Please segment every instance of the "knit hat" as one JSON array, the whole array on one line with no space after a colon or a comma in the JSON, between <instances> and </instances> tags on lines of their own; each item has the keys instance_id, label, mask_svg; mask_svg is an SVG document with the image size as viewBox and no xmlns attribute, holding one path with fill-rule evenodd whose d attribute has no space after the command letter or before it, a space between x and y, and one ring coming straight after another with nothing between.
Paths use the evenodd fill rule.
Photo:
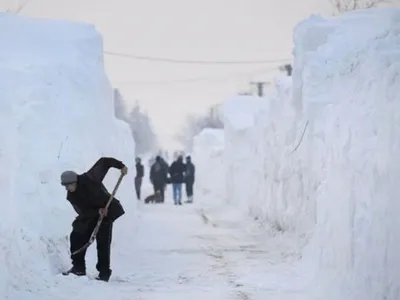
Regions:
<instances>
[{"instance_id":1,"label":"knit hat","mask_svg":"<svg viewBox=\"0 0 400 300\"><path fill-rule=\"evenodd\" d=\"M65 186L66 185L77 182L78 176L74 171L66 171L61 174L61 184Z\"/></svg>"}]
</instances>

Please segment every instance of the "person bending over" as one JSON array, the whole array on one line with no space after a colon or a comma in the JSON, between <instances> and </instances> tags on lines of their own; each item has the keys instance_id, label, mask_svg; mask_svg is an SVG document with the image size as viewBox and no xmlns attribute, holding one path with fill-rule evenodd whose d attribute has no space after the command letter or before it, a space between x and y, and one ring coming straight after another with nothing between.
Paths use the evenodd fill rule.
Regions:
<instances>
[{"instance_id":1,"label":"person bending over","mask_svg":"<svg viewBox=\"0 0 400 300\"><path fill-rule=\"evenodd\" d=\"M112 272L110 268L110 253L113 223L125 213L125 212L119 200L114 197L107 210L105 207L110 197L111 196L102 182L110 168L115 168L120 169L123 175L127 174L128 168L120 161L114 158L108 157L102 157L86 172L79 175L73 171L66 171L61 174L61 183L65 188L67 192L66 197L78 215L72 224L72 231L70 235L70 247L72 264L72 268L68 271L62 274L66 275L70 273L80 276L86 275L86 271L85 258L86 250L72 256L73 252L79 249L87 243L95 227L100 216L104 217L96 237L97 249L97 262L96 269L100 272L96 280L108 281Z\"/></svg>"}]
</instances>

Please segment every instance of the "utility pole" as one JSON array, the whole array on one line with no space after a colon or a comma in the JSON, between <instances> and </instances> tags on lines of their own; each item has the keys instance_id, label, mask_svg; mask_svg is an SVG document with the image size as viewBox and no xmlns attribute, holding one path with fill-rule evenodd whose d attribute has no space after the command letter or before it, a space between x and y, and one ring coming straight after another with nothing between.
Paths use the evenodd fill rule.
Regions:
<instances>
[{"instance_id":1,"label":"utility pole","mask_svg":"<svg viewBox=\"0 0 400 300\"><path fill-rule=\"evenodd\" d=\"M286 66L285 64L285 69L286 71L288 76L292 76L293 68L291 64L287 64Z\"/></svg>"},{"instance_id":2,"label":"utility pole","mask_svg":"<svg viewBox=\"0 0 400 300\"><path fill-rule=\"evenodd\" d=\"M287 73L287 76L292 76L293 68L291 64L286 64L284 65L279 68L281 72L282 71Z\"/></svg>"},{"instance_id":3,"label":"utility pole","mask_svg":"<svg viewBox=\"0 0 400 300\"><path fill-rule=\"evenodd\" d=\"M264 88L263 90L264 86L265 85L269 83L265 82L252 82L249 84L256 85L257 87L257 93L259 97L263 97L264 93L263 94Z\"/></svg>"}]
</instances>

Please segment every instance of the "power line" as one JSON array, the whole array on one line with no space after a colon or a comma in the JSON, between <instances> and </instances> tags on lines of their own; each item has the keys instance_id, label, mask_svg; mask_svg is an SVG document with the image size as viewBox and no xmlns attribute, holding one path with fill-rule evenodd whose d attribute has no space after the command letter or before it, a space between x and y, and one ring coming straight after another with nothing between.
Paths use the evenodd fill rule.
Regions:
<instances>
[{"instance_id":1,"label":"power line","mask_svg":"<svg viewBox=\"0 0 400 300\"><path fill-rule=\"evenodd\" d=\"M255 71L247 72L235 73L221 76L207 77L198 77L179 79L175 80L155 81L114 81L119 84L136 85L170 85L184 83L208 82L216 82L230 80L234 78L239 78L245 76L257 75L257 74L275 71L279 71L278 68L262 68L264 69L253 70Z\"/></svg>"},{"instance_id":2,"label":"power line","mask_svg":"<svg viewBox=\"0 0 400 300\"><path fill-rule=\"evenodd\" d=\"M165 58L157 57L143 56L131 54L127 54L108 51L104 51L104 54L114 56L128 58L138 60L142 60L160 62L170 63L189 64L264 64L279 63L291 61L291 59L264 60L254 61L212 61L190 60L180 60L172 58Z\"/></svg>"}]
</instances>

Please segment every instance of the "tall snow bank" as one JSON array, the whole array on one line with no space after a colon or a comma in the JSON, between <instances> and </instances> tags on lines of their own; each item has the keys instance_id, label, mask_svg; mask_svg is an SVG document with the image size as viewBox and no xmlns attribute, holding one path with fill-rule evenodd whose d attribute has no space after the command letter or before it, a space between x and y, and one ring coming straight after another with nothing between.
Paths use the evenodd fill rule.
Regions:
<instances>
[{"instance_id":1,"label":"tall snow bank","mask_svg":"<svg viewBox=\"0 0 400 300\"><path fill-rule=\"evenodd\" d=\"M397 199L400 192L398 181L400 173L400 108L400 10L374 10L351 13L329 20L314 16L298 25L295 31L295 61L292 82L287 78L278 79L265 98L237 97L227 100L224 105L226 178L227 201L255 218L260 219L277 230L294 233L303 242L310 241L303 256L304 273L314 274L315 299L384 299L397 300L400 296L400 260L398 254L400 250L399 219L400 203Z\"/></svg>"},{"instance_id":2,"label":"tall snow bank","mask_svg":"<svg viewBox=\"0 0 400 300\"><path fill-rule=\"evenodd\" d=\"M59 183L59 176L63 170L72 169L80 173L86 171L101 156L113 156L127 162L132 161L134 145L128 127L115 119L111 87L104 71L102 55L102 38L93 26L66 22L34 19L6 14L0 14L0 130L0 170L2 217L0 223L1 252L0 257L1 298L5 298L11 289L34 291L45 286L50 277L69 264L69 244L68 237L75 214L65 198L66 193ZM130 223L133 211L132 202L133 197L131 173L123 182L117 194L127 211L117 226L124 227L123 223ZM118 171L111 171L106 179L106 185L111 190L118 179ZM118 233L114 239L116 244L123 241Z\"/></svg>"},{"instance_id":3,"label":"tall snow bank","mask_svg":"<svg viewBox=\"0 0 400 300\"><path fill-rule=\"evenodd\" d=\"M263 127L260 123L259 115L265 113L268 107L268 103L262 98L247 96L233 96L222 104L222 118L224 123L225 139L226 177L227 202L237 207L241 210L247 211L248 207L251 209L251 202L258 190L257 185L258 181L252 178L263 177L260 173L262 169L262 162L258 160L257 154L260 149L257 149Z\"/></svg>"},{"instance_id":4,"label":"tall snow bank","mask_svg":"<svg viewBox=\"0 0 400 300\"><path fill-rule=\"evenodd\" d=\"M224 152L224 133L222 129L213 129L207 128L193 138L193 161L196 167L195 195L194 195L196 204L199 200L202 206L212 206L225 203L226 194L225 189L225 172L223 156Z\"/></svg>"},{"instance_id":5,"label":"tall snow bank","mask_svg":"<svg viewBox=\"0 0 400 300\"><path fill-rule=\"evenodd\" d=\"M331 20L313 17L299 24L295 31L294 98L297 107L302 107L309 122L305 145L309 154L305 159L309 181L313 183L315 192L311 195L317 202L317 228L315 238L310 246L309 260L317 266L317 280L323 280L320 286L325 299L363 299L367 300L386 299L396 300L400 298L400 264L399 203L400 187L398 180L400 173L400 105L400 10L380 10L374 9L350 14Z\"/></svg>"},{"instance_id":6,"label":"tall snow bank","mask_svg":"<svg viewBox=\"0 0 400 300\"><path fill-rule=\"evenodd\" d=\"M308 125L303 118L297 114L290 98L292 85L291 78L283 77L277 79L264 98L245 96L237 96L224 102L223 111L225 129L226 180L227 198L229 203L234 205L255 219L261 221L276 230L307 233L313 225L314 206L305 193L305 189L303 177L302 146L301 148L303 130Z\"/></svg>"}]
</instances>

